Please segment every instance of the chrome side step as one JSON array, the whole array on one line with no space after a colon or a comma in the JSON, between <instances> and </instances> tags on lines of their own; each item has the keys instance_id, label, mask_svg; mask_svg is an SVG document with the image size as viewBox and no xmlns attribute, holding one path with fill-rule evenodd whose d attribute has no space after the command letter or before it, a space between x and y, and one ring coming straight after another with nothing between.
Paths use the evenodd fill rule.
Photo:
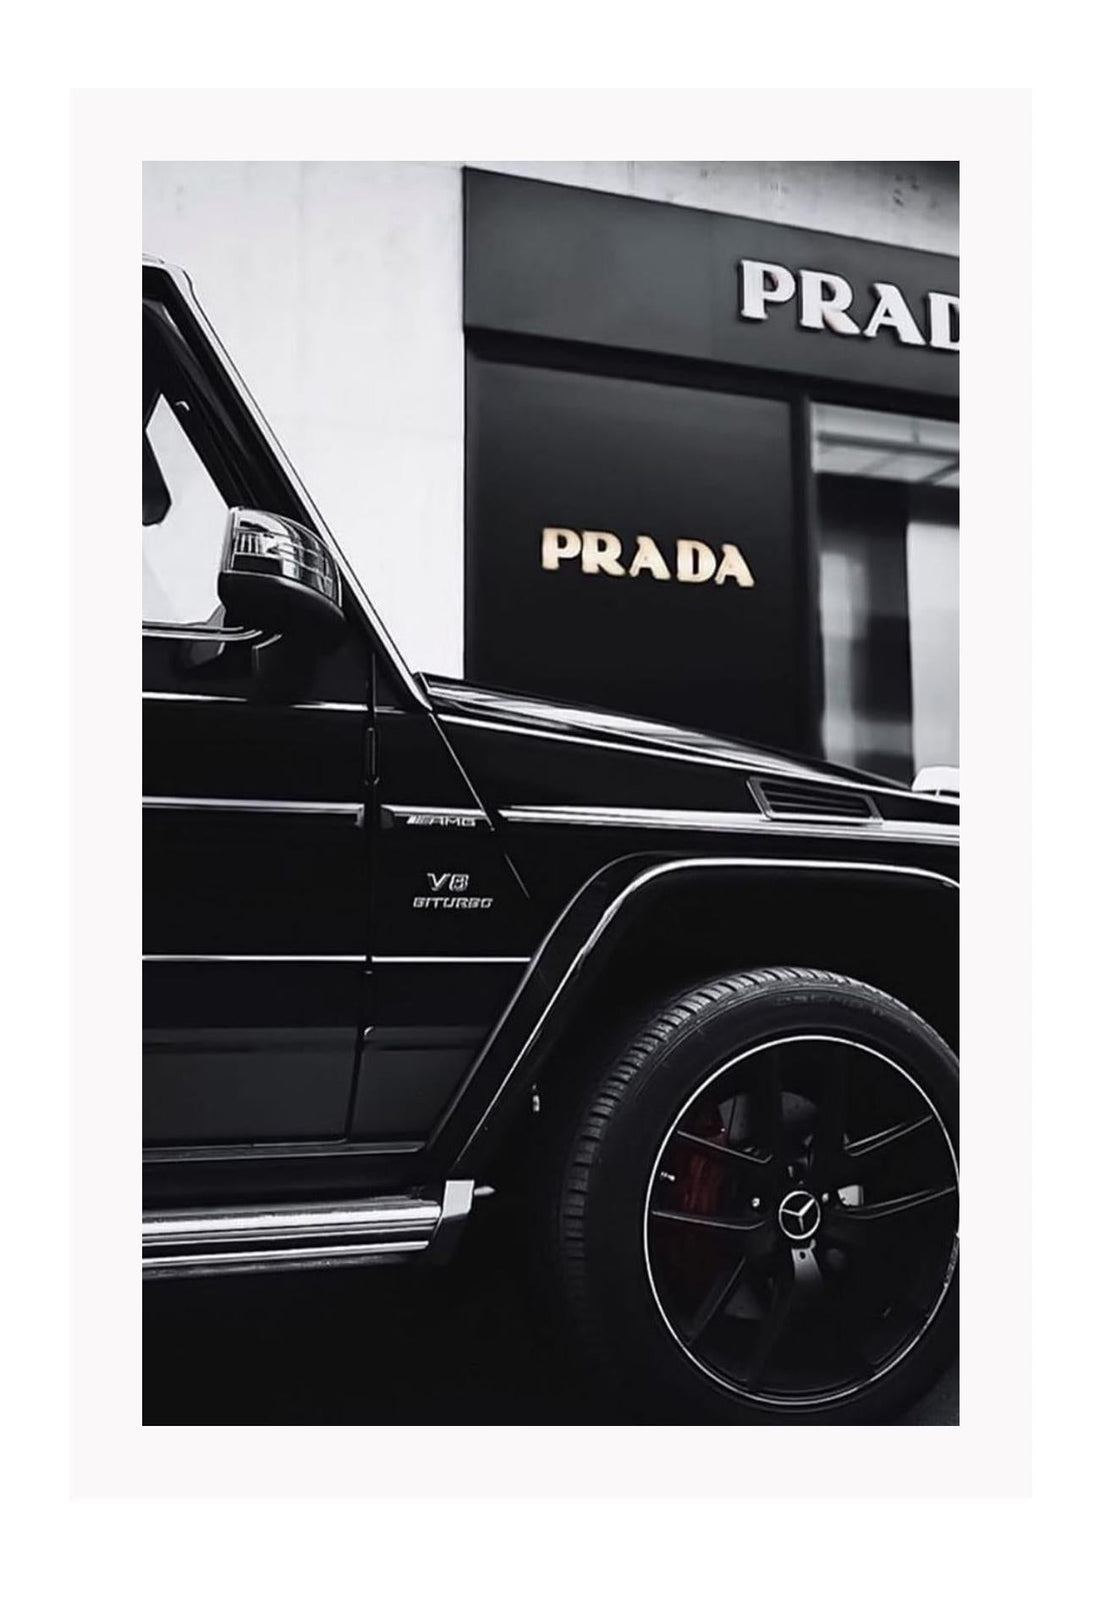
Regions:
<instances>
[{"instance_id":1,"label":"chrome side step","mask_svg":"<svg viewBox=\"0 0 1100 1613\"><path fill-rule=\"evenodd\" d=\"M382 1197L309 1204L259 1205L197 1210L177 1210L144 1215L142 1225L142 1277L190 1276L275 1270L295 1270L393 1262L424 1255L437 1262L449 1258L474 1199L473 1181L452 1181L445 1184L440 1198Z\"/></svg>"}]
</instances>

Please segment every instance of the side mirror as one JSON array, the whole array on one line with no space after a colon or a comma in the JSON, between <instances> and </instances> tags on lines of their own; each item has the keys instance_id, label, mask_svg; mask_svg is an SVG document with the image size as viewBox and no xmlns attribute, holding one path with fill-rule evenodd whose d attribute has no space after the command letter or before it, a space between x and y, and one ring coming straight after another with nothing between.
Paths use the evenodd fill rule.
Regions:
<instances>
[{"instance_id":1,"label":"side mirror","mask_svg":"<svg viewBox=\"0 0 1100 1613\"><path fill-rule=\"evenodd\" d=\"M217 588L228 619L246 626L309 638L319 646L336 642L347 626L340 602L340 578L331 554L317 535L294 521L262 511L233 507L229 512Z\"/></svg>"}]
</instances>

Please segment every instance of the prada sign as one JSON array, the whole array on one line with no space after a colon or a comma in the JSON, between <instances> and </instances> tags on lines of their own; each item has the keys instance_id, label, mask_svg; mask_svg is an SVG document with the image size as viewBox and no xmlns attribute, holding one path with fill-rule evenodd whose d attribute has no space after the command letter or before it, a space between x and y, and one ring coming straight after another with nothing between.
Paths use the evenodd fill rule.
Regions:
<instances>
[{"instance_id":1,"label":"prada sign","mask_svg":"<svg viewBox=\"0 0 1100 1613\"><path fill-rule=\"evenodd\" d=\"M739 374L776 372L816 386L822 380L870 390L952 399L958 395L959 338L958 259L877 242L475 170L465 170L464 324L468 331L544 340L736 367Z\"/></svg>"},{"instance_id":2,"label":"prada sign","mask_svg":"<svg viewBox=\"0 0 1100 1613\"><path fill-rule=\"evenodd\" d=\"M852 285L841 275L813 269L800 269L796 274L785 265L745 259L740 263L740 318L765 322L774 306L797 302L797 322L801 329L874 339L884 331L906 346L926 346L945 352L959 352L959 296L931 290L925 295L922 325L900 286L886 281L874 281L870 288L875 300L864 325L851 315L855 294Z\"/></svg>"},{"instance_id":3,"label":"prada sign","mask_svg":"<svg viewBox=\"0 0 1100 1613\"><path fill-rule=\"evenodd\" d=\"M812 608L795 517L793 410L789 402L622 376L609 376L470 354L467 369L466 674L479 682L716 730L775 745L804 748L815 732L806 624Z\"/></svg>"},{"instance_id":4,"label":"prada sign","mask_svg":"<svg viewBox=\"0 0 1100 1613\"><path fill-rule=\"evenodd\" d=\"M683 538L676 539L671 566L654 537L641 533L633 541L630 552L624 553L623 541L615 533L589 530L578 533L570 528L543 528L541 543L541 567L548 571L558 571L563 562L578 561L583 574L635 579L641 577L657 581L695 584L711 582L720 587L729 580L742 588L754 588L755 579L738 546L729 542L714 546L702 540Z\"/></svg>"}]
</instances>

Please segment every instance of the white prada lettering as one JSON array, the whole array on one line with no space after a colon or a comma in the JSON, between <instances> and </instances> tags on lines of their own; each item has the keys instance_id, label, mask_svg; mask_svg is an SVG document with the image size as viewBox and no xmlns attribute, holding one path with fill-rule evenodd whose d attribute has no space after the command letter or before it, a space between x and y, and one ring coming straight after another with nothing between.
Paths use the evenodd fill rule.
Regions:
<instances>
[{"instance_id":1,"label":"white prada lettering","mask_svg":"<svg viewBox=\"0 0 1100 1613\"><path fill-rule=\"evenodd\" d=\"M959 297L954 295L932 292L928 296L929 314L929 346L948 351L959 351Z\"/></svg>"},{"instance_id":2,"label":"white prada lettering","mask_svg":"<svg viewBox=\"0 0 1100 1613\"><path fill-rule=\"evenodd\" d=\"M870 319L863 331L864 337L873 338L883 326L893 329L899 341L907 345L926 345L925 340L900 288L889 283L875 282L873 286L878 298Z\"/></svg>"},{"instance_id":3,"label":"white prada lettering","mask_svg":"<svg viewBox=\"0 0 1100 1613\"><path fill-rule=\"evenodd\" d=\"M862 327L850 311L856 294L852 285L844 276L823 270L806 268L795 272L784 265L745 259L738 266L740 291L739 310L742 319L766 322L775 306L795 302L798 327L810 331L827 331L844 336L862 335L872 339L887 330L901 345L927 347L946 352L959 352L959 296L943 292L927 293L924 330L901 288L893 283L877 281L869 286L876 302Z\"/></svg>"},{"instance_id":4,"label":"white prada lettering","mask_svg":"<svg viewBox=\"0 0 1100 1613\"><path fill-rule=\"evenodd\" d=\"M793 274L786 266L744 259L741 265L741 297L740 310L743 318L761 321L768 318L768 304L788 302L795 296L796 283Z\"/></svg>"},{"instance_id":5,"label":"white prada lettering","mask_svg":"<svg viewBox=\"0 0 1100 1613\"><path fill-rule=\"evenodd\" d=\"M860 335L860 327L846 311L853 301L853 289L841 276L814 270L803 270L800 277L801 291L799 324L806 329L828 329L842 335Z\"/></svg>"}]
</instances>

